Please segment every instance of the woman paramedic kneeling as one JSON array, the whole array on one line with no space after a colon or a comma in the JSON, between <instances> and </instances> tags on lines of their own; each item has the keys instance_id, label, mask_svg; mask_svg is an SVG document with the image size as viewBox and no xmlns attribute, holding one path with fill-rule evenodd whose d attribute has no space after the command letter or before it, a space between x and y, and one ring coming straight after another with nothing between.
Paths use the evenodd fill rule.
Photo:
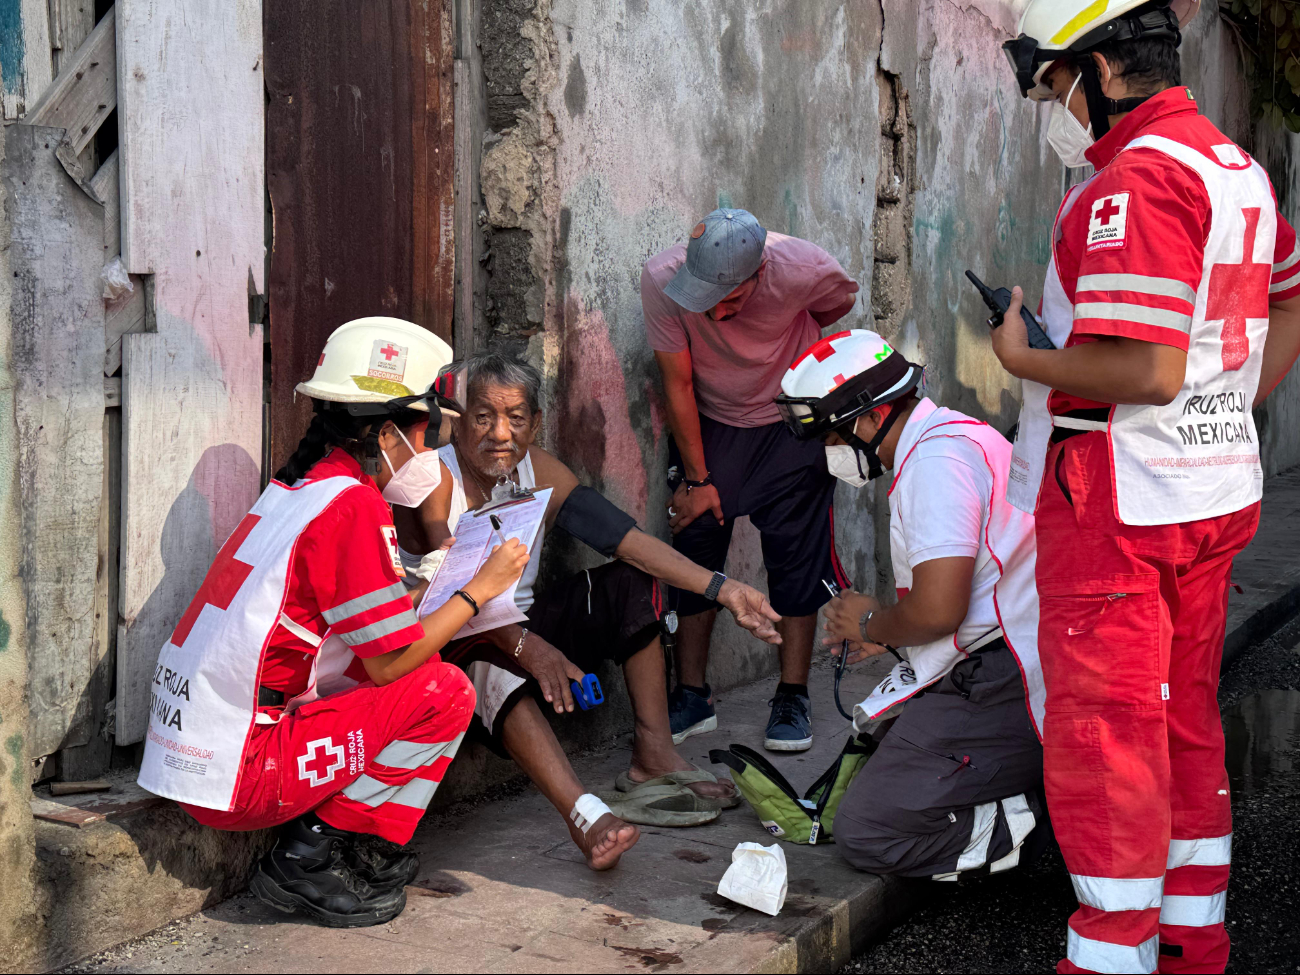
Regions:
<instances>
[{"instance_id":1,"label":"woman paramedic kneeling","mask_svg":"<svg viewBox=\"0 0 1300 975\"><path fill-rule=\"evenodd\" d=\"M476 695L464 672L439 660L439 651L483 605L518 579L527 561L527 549L514 540L496 548L462 592L421 620L414 614L425 587L407 595L387 499L407 501L437 484L439 408L427 389L452 356L447 345L417 325L395 319L369 318L348 323L332 333L312 379L297 390L313 399L314 420L297 449L220 550L204 582L159 656L140 785L176 800L199 822L223 830L252 830L283 824L275 846L259 863L251 890L282 912L302 911L331 927L383 924L401 912L419 860L392 845L408 843L471 720Z\"/></svg>"}]
</instances>

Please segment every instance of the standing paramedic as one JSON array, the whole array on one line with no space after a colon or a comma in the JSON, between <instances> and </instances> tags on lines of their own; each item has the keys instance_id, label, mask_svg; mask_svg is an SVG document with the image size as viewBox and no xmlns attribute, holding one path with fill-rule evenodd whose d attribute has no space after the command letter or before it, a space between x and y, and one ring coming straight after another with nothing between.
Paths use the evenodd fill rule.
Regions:
<instances>
[{"instance_id":1,"label":"standing paramedic","mask_svg":"<svg viewBox=\"0 0 1300 975\"><path fill-rule=\"evenodd\" d=\"M784 371L800 352L852 309L858 287L830 254L810 242L764 230L747 210L719 209L693 227L688 245L678 244L645 262L641 279L641 296L648 339L662 374L671 433L669 520L676 550L716 573L724 568L735 518L748 515L760 534L772 607L781 615L781 675L763 743L770 750L803 751L813 744L807 683L818 609L830 598L823 579L850 587L834 549L832 505L835 485L820 444L800 442L784 427L774 402ZM718 727L705 671L717 604L704 596L679 591L675 608L681 620L677 640L678 684L670 694L670 719L675 743Z\"/></svg>"},{"instance_id":2,"label":"standing paramedic","mask_svg":"<svg viewBox=\"0 0 1300 975\"><path fill-rule=\"evenodd\" d=\"M199 591L163 649L158 663L140 785L178 801L197 821L219 829L250 830L285 824L252 880L253 893L282 912L302 911L331 927L383 924L401 912L419 860L391 845L408 842L469 725L475 703L474 689L461 670L440 660L439 651L482 605L520 578L528 553L516 540L496 548L473 579L445 605L419 620L404 586L389 501L408 502L432 489L439 470L436 442L440 408L425 392L452 355L446 344L415 324L389 318L368 318L347 323L331 334L313 377L296 389L312 398L315 416L301 444L221 548Z\"/></svg>"},{"instance_id":3,"label":"standing paramedic","mask_svg":"<svg viewBox=\"0 0 1300 975\"><path fill-rule=\"evenodd\" d=\"M1179 31L1196 9L1190 4L1034 0L1022 16L1019 38L1004 45L1024 95L1053 102L1048 138L1069 167L1091 162L1097 173L1068 192L1057 216L1040 312L1055 350L1030 349L1020 314L1020 289L992 344L1005 369L1025 383L1008 500L1036 516L1041 660L1046 684L1045 783L1049 810L1080 905L1070 919L1062 972L1223 972L1230 946L1223 924L1231 845L1230 796L1216 695L1232 561L1256 532L1262 483L1258 438L1250 410L1279 383L1300 351L1300 253L1263 168L1204 118L1180 80Z\"/></svg>"}]
</instances>

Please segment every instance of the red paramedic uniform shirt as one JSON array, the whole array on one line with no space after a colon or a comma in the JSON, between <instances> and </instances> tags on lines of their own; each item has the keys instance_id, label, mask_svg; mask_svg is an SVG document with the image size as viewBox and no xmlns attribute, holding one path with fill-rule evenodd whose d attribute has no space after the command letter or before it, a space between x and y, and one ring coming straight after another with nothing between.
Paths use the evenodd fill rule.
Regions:
<instances>
[{"instance_id":1,"label":"red paramedic uniform shirt","mask_svg":"<svg viewBox=\"0 0 1300 975\"><path fill-rule=\"evenodd\" d=\"M329 633L338 635L360 659L399 650L425 636L403 582L391 511L371 480L349 454L337 448L310 469L305 481L337 476L352 477L366 486L363 490L347 489L300 534L291 561L283 614L300 627L322 638ZM273 632L258 676L261 684L293 696L305 690L316 648L286 627L282 620ZM357 659L348 674L364 681L364 671Z\"/></svg>"},{"instance_id":2,"label":"red paramedic uniform shirt","mask_svg":"<svg viewBox=\"0 0 1300 975\"><path fill-rule=\"evenodd\" d=\"M1169 323L1182 316L1190 320L1195 305L1174 282L1185 284L1193 296L1202 281L1203 250L1211 225L1211 201L1198 174L1164 153L1148 148L1120 151L1139 135L1160 135L1193 148L1214 160L1213 146L1231 142L1200 114L1188 88L1170 88L1148 99L1087 150L1087 158L1098 171L1061 222L1054 254L1063 289L1074 305L1090 305L1091 317L1076 317L1067 347L1108 335L1132 338L1188 350L1188 332ZM1295 231L1279 212L1269 300L1275 303L1300 294L1300 254ZM1086 249L1094 206L1100 201L1099 214L1113 220L1122 203L1125 207L1122 246ZM1171 280L1168 290L1181 293L1161 295L1123 290L1123 274ZM1053 391L1049 403L1050 412L1059 414L1078 409L1107 408L1113 405ZM1081 277L1089 287L1077 290Z\"/></svg>"}]
</instances>

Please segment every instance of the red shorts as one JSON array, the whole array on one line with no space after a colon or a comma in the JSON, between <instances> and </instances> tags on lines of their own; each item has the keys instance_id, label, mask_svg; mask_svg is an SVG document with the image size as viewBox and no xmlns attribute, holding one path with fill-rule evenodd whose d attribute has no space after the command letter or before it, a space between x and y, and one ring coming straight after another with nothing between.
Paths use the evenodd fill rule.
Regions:
<instances>
[{"instance_id":1,"label":"red shorts","mask_svg":"<svg viewBox=\"0 0 1300 975\"><path fill-rule=\"evenodd\" d=\"M377 835L400 844L407 843L454 756L472 716L475 702L474 688L460 669L435 658L401 679L381 687L370 683L306 704L269 725L256 725L247 748L232 810L222 811L181 804L198 822L223 830L252 830L274 826L312 811L336 828Z\"/></svg>"}]
</instances>

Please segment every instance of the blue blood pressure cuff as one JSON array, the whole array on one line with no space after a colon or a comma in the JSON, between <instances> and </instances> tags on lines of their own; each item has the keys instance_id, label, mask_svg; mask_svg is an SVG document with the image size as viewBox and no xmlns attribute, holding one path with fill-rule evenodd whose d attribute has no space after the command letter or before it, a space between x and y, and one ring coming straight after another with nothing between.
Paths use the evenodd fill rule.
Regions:
<instances>
[{"instance_id":1,"label":"blue blood pressure cuff","mask_svg":"<svg viewBox=\"0 0 1300 975\"><path fill-rule=\"evenodd\" d=\"M560 508L556 518L556 525L606 557L613 557L619 545L627 534L636 527L636 521L594 489L580 485L574 488Z\"/></svg>"}]
</instances>

